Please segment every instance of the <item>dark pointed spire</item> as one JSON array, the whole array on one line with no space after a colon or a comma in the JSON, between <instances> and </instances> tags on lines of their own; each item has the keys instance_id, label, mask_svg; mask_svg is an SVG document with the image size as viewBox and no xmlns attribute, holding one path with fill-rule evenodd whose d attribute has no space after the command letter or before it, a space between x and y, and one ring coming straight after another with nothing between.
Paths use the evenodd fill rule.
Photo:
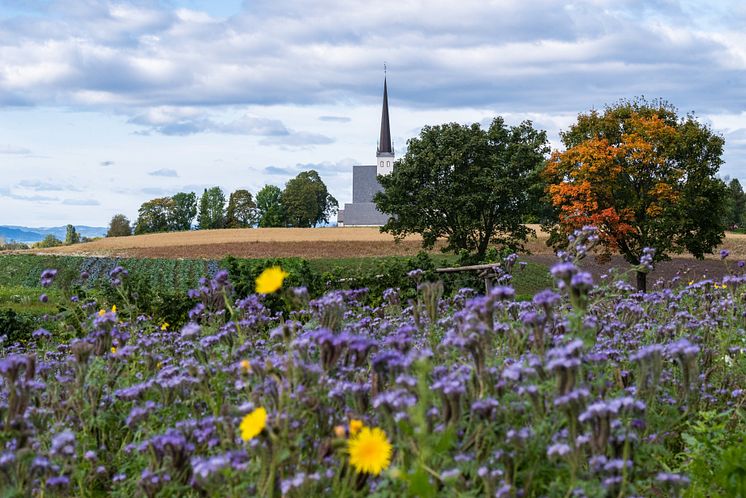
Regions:
<instances>
[{"instance_id":1,"label":"dark pointed spire","mask_svg":"<svg viewBox=\"0 0 746 498\"><path fill-rule=\"evenodd\" d=\"M388 105L387 88L386 75L384 81L383 106L382 110L381 127L380 135L377 154L386 153L393 154L393 150L391 140Z\"/></svg>"}]
</instances>

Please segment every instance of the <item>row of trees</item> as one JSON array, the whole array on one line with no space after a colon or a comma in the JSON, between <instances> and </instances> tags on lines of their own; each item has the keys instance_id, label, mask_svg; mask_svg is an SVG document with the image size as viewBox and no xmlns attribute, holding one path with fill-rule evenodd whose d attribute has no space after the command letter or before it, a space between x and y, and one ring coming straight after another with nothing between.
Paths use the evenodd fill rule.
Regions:
<instances>
[{"instance_id":1,"label":"row of trees","mask_svg":"<svg viewBox=\"0 0 746 498\"><path fill-rule=\"evenodd\" d=\"M220 187L205 189L199 200L195 193L180 192L170 197L163 197L150 200L141 205L134 228L135 234L190 230L195 226L199 229L243 228L256 227L311 227L329 221L330 216L336 213L339 205L315 170L302 172L286 183L284 191L275 185L266 185L253 197L249 190L241 189L232 192L226 201L226 196ZM127 217L119 213L112 218L107 234L108 237L132 235L133 230Z\"/></svg>"},{"instance_id":2,"label":"row of trees","mask_svg":"<svg viewBox=\"0 0 746 498\"><path fill-rule=\"evenodd\" d=\"M647 247L656 249L652 261L668 260L671 254L688 252L700 259L721 243L726 225L740 225L744 220L745 197L737 179L727 185L718 176L725 140L691 115L680 117L676 109L666 102L635 99L579 115L576 123L560 135L566 150L550 153L545 132L536 130L529 121L510 127L497 117L486 131L477 124L468 126L455 123L423 128L419 137L409 140L407 152L389 176L378 177L384 189L374 199L381 211L391 216L383 229L400 238L414 232L423 235L423 245L432 247L437 239L446 237L449 249L474 252L481 259L491 243L518 249L531 233L523 223L527 217L541 217L552 234L549 242L561 248L573 231L587 225L597 226L604 251L601 258L618 251L632 265L639 265ZM638 289L646 289L645 268L638 266Z\"/></svg>"}]
</instances>

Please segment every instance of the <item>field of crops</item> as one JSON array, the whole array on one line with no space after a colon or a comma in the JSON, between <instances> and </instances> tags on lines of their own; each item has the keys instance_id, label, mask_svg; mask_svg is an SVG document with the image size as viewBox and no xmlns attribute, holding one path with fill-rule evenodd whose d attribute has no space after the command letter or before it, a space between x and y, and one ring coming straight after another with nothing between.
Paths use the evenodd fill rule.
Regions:
<instances>
[{"instance_id":1,"label":"field of crops","mask_svg":"<svg viewBox=\"0 0 746 498\"><path fill-rule=\"evenodd\" d=\"M189 294L194 301L189 322L180 328L142 314L125 299L129 276L116 267L107 277L123 299L114 306L80 295L56 317L65 334L36 331L28 345L6 345L2 354L0 485L9 495L29 493L40 496L341 496L658 497L742 496L746 489L746 423L744 416L746 373L746 278L737 264L725 279L680 283L642 295L623 282L599 282L578 268L578 253L572 251L552 268L553 283L526 301L517 301L507 273L486 296L464 289L447 296L438 281L426 281L426 272L409 272L418 289L411 301L395 290L385 290L378 306L365 305L366 290L332 291L316 300L286 283L292 278L276 271L260 275L262 295L236 296L227 273L221 271ZM47 272L41 280L55 290L60 273ZM291 307L280 316L269 305L280 301ZM521 271L512 259L503 268Z\"/></svg>"}]
</instances>

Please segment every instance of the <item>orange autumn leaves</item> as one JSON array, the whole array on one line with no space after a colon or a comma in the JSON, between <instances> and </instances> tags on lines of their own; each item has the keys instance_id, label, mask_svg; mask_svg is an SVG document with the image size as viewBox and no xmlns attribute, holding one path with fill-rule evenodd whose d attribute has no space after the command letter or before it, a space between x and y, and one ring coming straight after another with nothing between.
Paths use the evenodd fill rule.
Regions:
<instances>
[{"instance_id":1,"label":"orange autumn leaves","mask_svg":"<svg viewBox=\"0 0 746 498\"><path fill-rule=\"evenodd\" d=\"M555 151L549 161L545 173L549 182L548 191L552 204L559 209L560 222L566 232L588 225L599 226L601 239L610 248L617 249L629 237L638 232L641 219L651 219L659 216L676 203L679 194L676 188L684 175L669 158L670 154L677 139L677 130L658 116L643 116L633 113L622 125L623 130L618 140L611 141L601 134L583 141L562 152Z\"/></svg>"}]
</instances>

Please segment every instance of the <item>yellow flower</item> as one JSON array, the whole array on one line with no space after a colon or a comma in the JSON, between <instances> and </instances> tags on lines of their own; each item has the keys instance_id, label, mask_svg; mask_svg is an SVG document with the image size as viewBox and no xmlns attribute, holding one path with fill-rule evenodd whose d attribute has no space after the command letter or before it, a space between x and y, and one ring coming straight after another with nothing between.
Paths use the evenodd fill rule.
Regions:
<instances>
[{"instance_id":1,"label":"yellow flower","mask_svg":"<svg viewBox=\"0 0 746 498\"><path fill-rule=\"evenodd\" d=\"M694 281L692 280L688 282L688 286L689 284L690 286L693 285Z\"/></svg>"},{"instance_id":2,"label":"yellow flower","mask_svg":"<svg viewBox=\"0 0 746 498\"><path fill-rule=\"evenodd\" d=\"M289 274L281 269L279 266L276 266L265 269L256 279L256 292L260 294L266 294L273 293L282 287L283 281Z\"/></svg>"},{"instance_id":3,"label":"yellow flower","mask_svg":"<svg viewBox=\"0 0 746 498\"><path fill-rule=\"evenodd\" d=\"M117 312L117 308L116 305L113 305L111 309L112 313L116 313Z\"/></svg>"},{"instance_id":4,"label":"yellow flower","mask_svg":"<svg viewBox=\"0 0 746 498\"><path fill-rule=\"evenodd\" d=\"M240 363L240 365L241 369L247 373L251 372L251 365L249 361L247 360L242 360Z\"/></svg>"},{"instance_id":5,"label":"yellow flower","mask_svg":"<svg viewBox=\"0 0 746 498\"><path fill-rule=\"evenodd\" d=\"M166 322L164 322L161 326L161 330L163 331L167 330L167 329L169 326L170 325Z\"/></svg>"},{"instance_id":6,"label":"yellow flower","mask_svg":"<svg viewBox=\"0 0 746 498\"><path fill-rule=\"evenodd\" d=\"M336 437L340 438L344 438L346 434L345 428L341 425L338 425L334 427L334 433Z\"/></svg>"},{"instance_id":7,"label":"yellow flower","mask_svg":"<svg viewBox=\"0 0 746 498\"><path fill-rule=\"evenodd\" d=\"M102 316L107 312L103 309L101 309L98 313L99 316Z\"/></svg>"},{"instance_id":8,"label":"yellow flower","mask_svg":"<svg viewBox=\"0 0 746 498\"><path fill-rule=\"evenodd\" d=\"M112 346L111 349L111 353L114 354L117 352L117 348Z\"/></svg>"},{"instance_id":9,"label":"yellow flower","mask_svg":"<svg viewBox=\"0 0 746 498\"><path fill-rule=\"evenodd\" d=\"M240 424L241 437L244 441L248 441L259 435L266 426L267 414L266 409L261 406L245 416Z\"/></svg>"},{"instance_id":10,"label":"yellow flower","mask_svg":"<svg viewBox=\"0 0 746 498\"><path fill-rule=\"evenodd\" d=\"M379 428L373 428L363 427L356 437L350 439L348 443L348 449L350 456L350 464L354 467L357 472L378 475L391 464L392 447L384 431Z\"/></svg>"},{"instance_id":11,"label":"yellow flower","mask_svg":"<svg viewBox=\"0 0 746 498\"><path fill-rule=\"evenodd\" d=\"M350 434L354 436L356 434L365 426L361 420L353 419L351 419L349 425L349 430Z\"/></svg>"}]
</instances>

